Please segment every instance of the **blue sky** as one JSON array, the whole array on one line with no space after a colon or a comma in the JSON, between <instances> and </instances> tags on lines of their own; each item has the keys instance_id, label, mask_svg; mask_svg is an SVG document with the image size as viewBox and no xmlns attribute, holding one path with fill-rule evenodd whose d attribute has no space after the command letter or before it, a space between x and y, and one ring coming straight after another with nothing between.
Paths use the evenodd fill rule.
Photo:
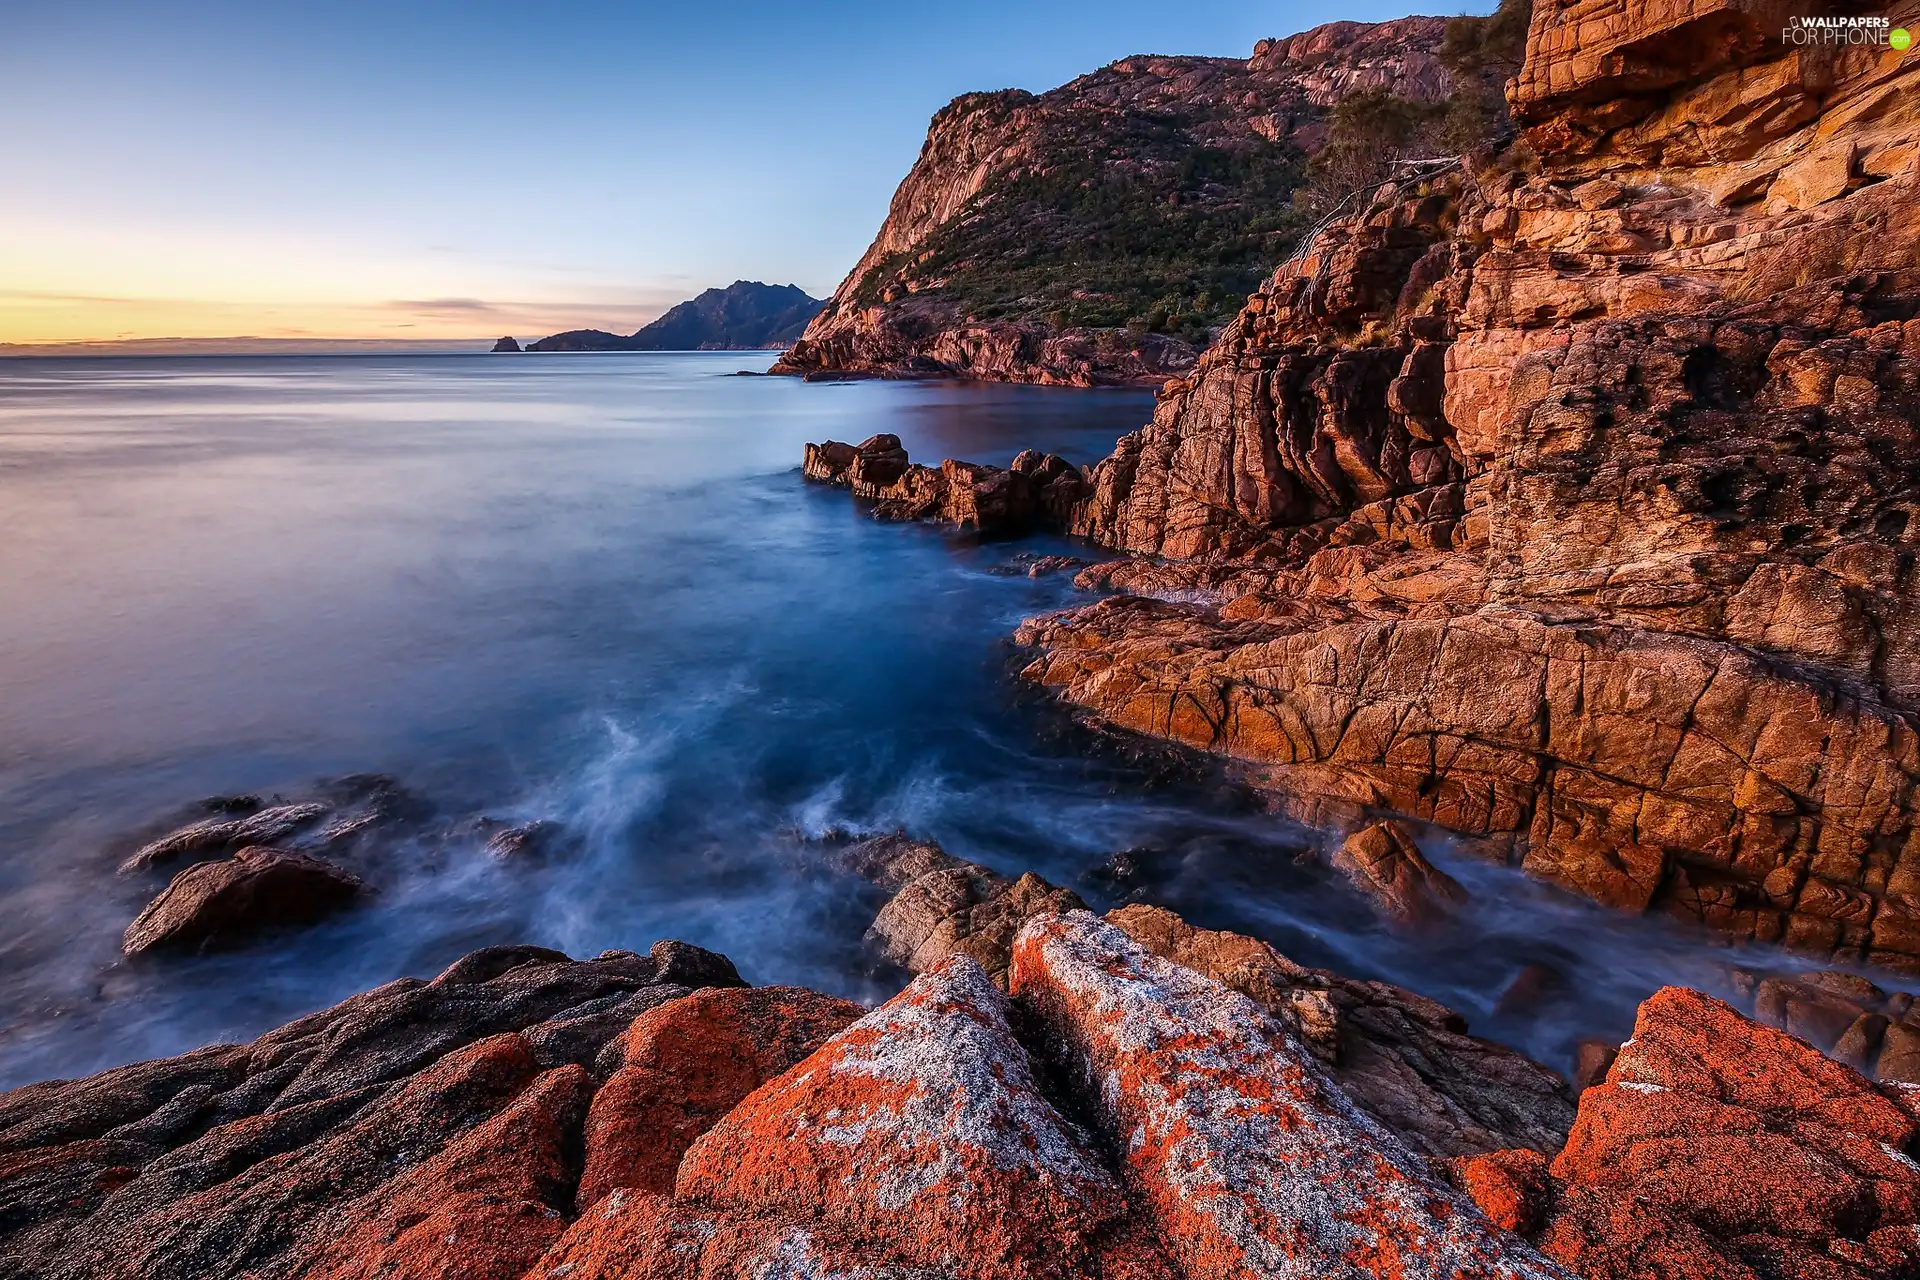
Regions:
<instances>
[{"instance_id":1,"label":"blue sky","mask_svg":"<svg viewBox=\"0 0 1920 1280\"><path fill-rule=\"evenodd\" d=\"M959 92L1015 86L1041 91L1131 52L1246 55L1255 40L1342 18L1380 20L1406 11L1400 4L980 0L972 5L536 3L115 4L0 2L0 292L0 342L254 334L413 338L545 331L582 324L625 330L705 286L754 277L827 293L866 245L920 145L929 115Z\"/></svg>"}]
</instances>

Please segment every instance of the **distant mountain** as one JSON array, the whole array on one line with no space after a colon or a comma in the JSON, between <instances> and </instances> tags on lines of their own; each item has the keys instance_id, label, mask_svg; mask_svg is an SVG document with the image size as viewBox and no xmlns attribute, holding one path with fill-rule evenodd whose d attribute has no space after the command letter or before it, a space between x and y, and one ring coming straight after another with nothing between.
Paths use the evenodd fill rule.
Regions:
<instances>
[{"instance_id":1,"label":"distant mountain","mask_svg":"<svg viewBox=\"0 0 1920 1280\"><path fill-rule=\"evenodd\" d=\"M677 305L629 337L592 329L564 332L526 345L528 352L781 349L795 341L825 304L792 285L771 285L750 281L738 281L723 289L708 289L692 300Z\"/></svg>"}]
</instances>

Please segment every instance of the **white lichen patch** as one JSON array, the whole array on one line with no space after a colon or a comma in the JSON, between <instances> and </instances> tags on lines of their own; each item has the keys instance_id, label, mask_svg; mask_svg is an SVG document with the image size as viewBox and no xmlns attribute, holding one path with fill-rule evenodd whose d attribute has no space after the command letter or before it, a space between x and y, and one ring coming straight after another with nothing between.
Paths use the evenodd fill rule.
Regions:
<instances>
[{"instance_id":1,"label":"white lichen patch","mask_svg":"<svg viewBox=\"0 0 1920 1280\"><path fill-rule=\"evenodd\" d=\"M1460 1276L1516 1280L1566 1280L1566 1274L1519 1239L1495 1231L1400 1142L1359 1110L1258 1005L1204 976L1151 955L1120 931L1083 911L1031 921L1016 943L1012 978L1016 996L1035 1013L1080 1079L1101 1084L1096 1094L1109 1138L1127 1151L1127 1178L1150 1211L1162 1240L1191 1267L1233 1258L1237 1274L1307 1280L1389 1275L1398 1280L1455 1280Z\"/></svg>"}]
</instances>

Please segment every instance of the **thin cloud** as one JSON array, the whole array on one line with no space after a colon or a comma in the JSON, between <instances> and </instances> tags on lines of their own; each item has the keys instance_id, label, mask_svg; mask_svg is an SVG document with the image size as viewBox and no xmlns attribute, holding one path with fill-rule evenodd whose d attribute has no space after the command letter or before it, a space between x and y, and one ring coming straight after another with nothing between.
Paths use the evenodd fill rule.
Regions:
<instances>
[{"instance_id":1,"label":"thin cloud","mask_svg":"<svg viewBox=\"0 0 1920 1280\"><path fill-rule=\"evenodd\" d=\"M472 314L496 314L500 308L482 299L455 297L423 300L395 300L384 304L390 309L414 312Z\"/></svg>"}]
</instances>

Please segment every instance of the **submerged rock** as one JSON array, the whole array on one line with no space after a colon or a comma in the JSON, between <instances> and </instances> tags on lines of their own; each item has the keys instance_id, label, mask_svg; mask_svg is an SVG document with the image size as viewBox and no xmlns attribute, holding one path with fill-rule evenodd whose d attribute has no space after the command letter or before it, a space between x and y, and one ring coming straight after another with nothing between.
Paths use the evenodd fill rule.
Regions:
<instances>
[{"instance_id":1,"label":"submerged rock","mask_svg":"<svg viewBox=\"0 0 1920 1280\"><path fill-rule=\"evenodd\" d=\"M549 820L538 820L507 827L492 834L486 842L486 852L500 858L537 857L549 852L559 841L565 832L562 824Z\"/></svg>"},{"instance_id":2,"label":"submerged rock","mask_svg":"<svg viewBox=\"0 0 1920 1280\"><path fill-rule=\"evenodd\" d=\"M332 805L316 802L274 805L236 818L211 818L192 823L145 845L121 863L119 869L123 875L141 872L184 857L217 855L240 847L275 843L317 822L332 811ZM221 802L228 805L243 805L253 797L240 797Z\"/></svg>"},{"instance_id":3,"label":"submerged rock","mask_svg":"<svg viewBox=\"0 0 1920 1280\"><path fill-rule=\"evenodd\" d=\"M157 949L204 951L238 946L267 929L313 923L359 899L366 887L351 873L326 861L295 852L254 845L221 862L201 862L181 872L126 929L122 950L128 957Z\"/></svg>"},{"instance_id":4,"label":"submerged rock","mask_svg":"<svg viewBox=\"0 0 1920 1280\"><path fill-rule=\"evenodd\" d=\"M1466 899L1466 893L1454 879L1436 867L1421 853L1410 829L1403 823L1391 820L1374 823L1349 837L1331 860L1360 891L1368 895L1386 916L1404 925L1426 925L1443 917Z\"/></svg>"}]
</instances>

